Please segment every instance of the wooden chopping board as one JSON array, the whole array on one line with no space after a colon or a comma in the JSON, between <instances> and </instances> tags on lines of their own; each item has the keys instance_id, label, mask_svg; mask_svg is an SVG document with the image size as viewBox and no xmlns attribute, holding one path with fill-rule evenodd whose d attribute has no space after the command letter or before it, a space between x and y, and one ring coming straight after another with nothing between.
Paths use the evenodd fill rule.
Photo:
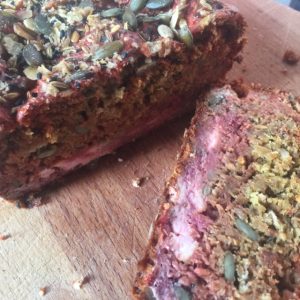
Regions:
<instances>
[{"instance_id":1,"label":"wooden chopping board","mask_svg":"<svg viewBox=\"0 0 300 300\"><path fill-rule=\"evenodd\" d=\"M11 234L10 238L0 242L0 299L7 300L40 299L39 288L48 287L44 299L63 300L76 299L104 299L117 300L130 299L131 284L134 277L137 259L141 257L146 243L149 226L157 212L159 197L174 165L176 154L180 146L184 128L189 125L190 115L171 123L143 138L121 149L115 154L101 159L95 166L87 168L69 176L64 184L49 193L48 204L29 210L18 209L13 205L0 201L0 234ZM281 60L286 49L292 49L300 54L300 13L267 0L263 1L259 0L246 1L238 0L226 0L236 5L244 15L249 25L248 30L249 43L244 52L245 61L233 69L230 78L243 77L249 81L256 82L293 91L296 95L300 95L300 65L291 67L283 64ZM150 177L141 188L132 187L132 180L139 177ZM87 276L88 282L83 285L81 290L74 289L73 282ZM123 158L122 163L117 158Z\"/></svg>"}]
</instances>

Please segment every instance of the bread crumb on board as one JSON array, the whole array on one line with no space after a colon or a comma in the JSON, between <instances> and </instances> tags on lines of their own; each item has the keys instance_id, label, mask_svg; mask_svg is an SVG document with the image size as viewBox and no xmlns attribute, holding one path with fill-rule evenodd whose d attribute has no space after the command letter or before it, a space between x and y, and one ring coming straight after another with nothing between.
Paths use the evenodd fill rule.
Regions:
<instances>
[{"instance_id":1,"label":"bread crumb on board","mask_svg":"<svg viewBox=\"0 0 300 300\"><path fill-rule=\"evenodd\" d=\"M150 178L148 177L139 177L141 178L136 178L132 180L132 186L136 188L138 188L142 187L145 182Z\"/></svg>"},{"instance_id":2,"label":"bread crumb on board","mask_svg":"<svg viewBox=\"0 0 300 300\"><path fill-rule=\"evenodd\" d=\"M287 50L284 54L283 58L283 62L284 62L289 65L295 65L299 62L300 58L300 55L296 54L293 50Z\"/></svg>"},{"instance_id":3,"label":"bread crumb on board","mask_svg":"<svg viewBox=\"0 0 300 300\"><path fill-rule=\"evenodd\" d=\"M9 234L0 234L0 241L2 241L6 240L12 236Z\"/></svg>"},{"instance_id":4,"label":"bread crumb on board","mask_svg":"<svg viewBox=\"0 0 300 300\"><path fill-rule=\"evenodd\" d=\"M81 277L81 278L73 282L73 288L77 290L81 290L84 284L87 283L88 279L87 277Z\"/></svg>"},{"instance_id":5,"label":"bread crumb on board","mask_svg":"<svg viewBox=\"0 0 300 300\"><path fill-rule=\"evenodd\" d=\"M47 288L45 287L43 287L39 289L39 296L43 297L44 296L45 296L47 292Z\"/></svg>"}]
</instances>

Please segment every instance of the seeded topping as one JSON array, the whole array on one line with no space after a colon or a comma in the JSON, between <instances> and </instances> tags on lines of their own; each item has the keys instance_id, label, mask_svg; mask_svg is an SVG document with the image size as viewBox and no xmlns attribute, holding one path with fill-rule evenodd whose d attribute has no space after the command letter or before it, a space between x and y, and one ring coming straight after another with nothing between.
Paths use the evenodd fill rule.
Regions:
<instances>
[{"instance_id":1,"label":"seeded topping","mask_svg":"<svg viewBox=\"0 0 300 300\"><path fill-rule=\"evenodd\" d=\"M186 20L187 4L185 0L176 1L168 0L150 0L102 1L83 0L79 1L63 0L59 1L47 0L38 2L34 0L23 1L15 0L6 0L0 2L0 64L3 65L0 76L6 78L8 73L16 80L19 75L24 76L23 81L31 82L22 88L22 94L15 86L9 85L8 89L1 93L0 106L9 99L10 106L17 106L23 103L17 100L23 95L27 93L26 88L34 88L34 81L36 86L36 93L55 96L66 83L70 93L79 86L74 81L90 79L90 74L105 72L112 74L115 70L121 70L124 66L152 57L155 65L155 57L165 57L181 48L185 49L193 47L193 35L190 27L196 28L193 22ZM196 1L193 7L195 14L205 17L212 15L213 9L206 1ZM139 67L140 70L148 68L147 64ZM200 29L204 23L201 17L197 22L202 22Z\"/></svg>"}]
</instances>

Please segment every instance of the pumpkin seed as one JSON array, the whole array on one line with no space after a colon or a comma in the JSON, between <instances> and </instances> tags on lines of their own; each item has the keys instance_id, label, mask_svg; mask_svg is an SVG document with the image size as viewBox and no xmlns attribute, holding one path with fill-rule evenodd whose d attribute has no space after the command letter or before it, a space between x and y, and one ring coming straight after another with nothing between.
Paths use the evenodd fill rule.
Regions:
<instances>
[{"instance_id":1,"label":"pumpkin seed","mask_svg":"<svg viewBox=\"0 0 300 300\"><path fill-rule=\"evenodd\" d=\"M152 10L160 9L164 8L168 6L172 3L172 0L149 0L147 3L146 7L149 9L154 9Z\"/></svg>"},{"instance_id":2,"label":"pumpkin seed","mask_svg":"<svg viewBox=\"0 0 300 300\"><path fill-rule=\"evenodd\" d=\"M119 53L123 48L123 44L122 42L118 40L119 41L114 41L106 44L101 47L100 49L96 51L94 56L94 60L100 60L105 58L112 57L115 53Z\"/></svg>"},{"instance_id":3,"label":"pumpkin seed","mask_svg":"<svg viewBox=\"0 0 300 300\"><path fill-rule=\"evenodd\" d=\"M236 227L243 233L251 240L254 241L258 241L259 239L260 238L258 233L249 225L239 218L237 218L235 222Z\"/></svg>"},{"instance_id":4,"label":"pumpkin seed","mask_svg":"<svg viewBox=\"0 0 300 300\"><path fill-rule=\"evenodd\" d=\"M88 79L92 77L93 75L93 73L87 70L83 71L84 70L79 70L77 71L71 75L69 80L71 81L76 80Z\"/></svg>"},{"instance_id":5,"label":"pumpkin seed","mask_svg":"<svg viewBox=\"0 0 300 300\"><path fill-rule=\"evenodd\" d=\"M159 25L157 30L158 30L159 35L164 38L168 38L172 39L174 38L174 34L171 28L163 24Z\"/></svg>"},{"instance_id":6,"label":"pumpkin seed","mask_svg":"<svg viewBox=\"0 0 300 300\"><path fill-rule=\"evenodd\" d=\"M37 155L38 158L42 159L47 158L54 155L55 154L57 150L57 146L55 145L50 145L49 147L47 146L46 148L38 150Z\"/></svg>"},{"instance_id":7,"label":"pumpkin seed","mask_svg":"<svg viewBox=\"0 0 300 300\"><path fill-rule=\"evenodd\" d=\"M93 2L92 0L82 0L79 5L79 7L83 8L88 7L92 7L92 8L94 7Z\"/></svg>"},{"instance_id":8,"label":"pumpkin seed","mask_svg":"<svg viewBox=\"0 0 300 300\"><path fill-rule=\"evenodd\" d=\"M0 12L0 32L8 33L12 31L13 25L17 20L17 18L13 15L7 12L1 11Z\"/></svg>"},{"instance_id":9,"label":"pumpkin seed","mask_svg":"<svg viewBox=\"0 0 300 300\"><path fill-rule=\"evenodd\" d=\"M193 36L189 29L189 28L185 20L180 20L179 24L178 37L188 48L192 48L193 44Z\"/></svg>"},{"instance_id":10,"label":"pumpkin seed","mask_svg":"<svg viewBox=\"0 0 300 300\"><path fill-rule=\"evenodd\" d=\"M36 48L36 47L31 44L27 44L23 49L23 56L25 60L29 66L38 66L42 64L43 63L43 59L41 54Z\"/></svg>"},{"instance_id":11,"label":"pumpkin seed","mask_svg":"<svg viewBox=\"0 0 300 300\"><path fill-rule=\"evenodd\" d=\"M135 13L136 13L143 9L146 5L148 0L131 0L129 4L129 6L130 10L134 12Z\"/></svg>"},{"instance_id":12,"label":"pumpkin seed","mask_svg":"<svg viewBox=\"0 0 300 300\"><path fill-rule=\"evenodd\" d=\"M171 9L170 11L169 11L165 13L159 14L155 16L150 16L146 14L141 14L137 15L138 22L148 23L155 22L161 22L165 24L169 24L173 13Z\"/></svg>"},{"instance_id":13,"label":"pumpkin seed","mask_svg":"<svg viewBox=\"0 0 300 300\"><path fill-rule=\"evenodd\" d=\"M144 290L144 295L146 300L156 300L156 299L152 290L150 287L146 287Z\"/></svg>"},{"instance_id":14,"label":"pumpkin seed","mask_svg":"<svg viewBox=\"0 0 300 300\"><path fill-rule=\"evenodd\" d=\"M36 33L28 29L21 23L15 23L13 26L14 32L19 36L25 39L30 41L31 40L35 40L36 38Z\"/></svg>"},{"instance_id":15,"label":"pumpkin seed","mask_svg":"<svg viewBox=\"0 0 300 300\"><path fill-rule=\"evenodd\" d=\"M123 23L127 23L130 29L134 30L136 29L138 24L137 19L135 15L130 9L126 8L122 18L123 22Z\"/></svg>"},{"instance_id":16,"label":"pumpkin seed","mask_svg":"<svg viewBox=\"0 0 300 300\"><path fill-rule=\"evenodd\" d=\"M175 285L174 288L175 293L177 300L192 300L192 298L191 293L182 287L177 285Z\"/></svg>"},{"instance_id":17,"label":"pumpkin seed","mask_svg":"<svg viewBox=\"0 0 300 300\"><path fill-rule=\"evenodd\" d=\"M34 19L35 22L37 26L39 32L45 35L49 35L52 31L51 25L47 17L41 14L38 14Z\"/></svg>"},{"instance_id":18,"label":"pumpkin seed","mask_svg":"<svg viewBox=\"0 0 300 300\"><path fill-rule=\"evenodd\" d=\"M102 11L100 15L104 18L108 18L115 17L122 15L123 11L121 8L113 8L109 9Z\"/></svg>"},{"instance_id":19,"label":"pumpkin seed","mask_svg":"<svg viewBox=\"0 0 300 300\"><path fill-rule=\"evenodd\" d=\"M225 279L231 282L234 282L235 280L235 262L233 254L229 251L225 253L224 260L224 273Z\"/></svg>"}]
</instances>

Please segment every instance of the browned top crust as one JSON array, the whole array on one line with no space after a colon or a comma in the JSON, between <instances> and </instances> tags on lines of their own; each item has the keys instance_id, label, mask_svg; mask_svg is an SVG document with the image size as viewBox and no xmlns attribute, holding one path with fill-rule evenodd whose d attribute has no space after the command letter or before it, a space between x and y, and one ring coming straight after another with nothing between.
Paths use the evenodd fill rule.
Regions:
<instances>
[{"instance_id":1,"label":"browned top crust","mask_svg":"<svg viewBox=\"0 0 300 300\"><path fill-rule=\"evenodd\" d=\"M233 34L232 27L243 27L244 23L241 17L234 9L214 0L173 1L169 0L142 0L98 1L87 0L35 1L3 0L0 5L0 130L11 130L15 122L13 115L17 114L17 121L22 120L22 109L28 109L27 103L47 102L63 100L76 101L78 90L83 86L88 86L91 81L98 79L102 85L111 80L120 80L120 75L128 65L140 65L149 64L157 58L166 57L201 42L201 35L208 28L213 35L215 26L224 26L224 31L228 30L228 35ZM229 25L228 20L233 20Z\"/></svg>"}]
</instances>

